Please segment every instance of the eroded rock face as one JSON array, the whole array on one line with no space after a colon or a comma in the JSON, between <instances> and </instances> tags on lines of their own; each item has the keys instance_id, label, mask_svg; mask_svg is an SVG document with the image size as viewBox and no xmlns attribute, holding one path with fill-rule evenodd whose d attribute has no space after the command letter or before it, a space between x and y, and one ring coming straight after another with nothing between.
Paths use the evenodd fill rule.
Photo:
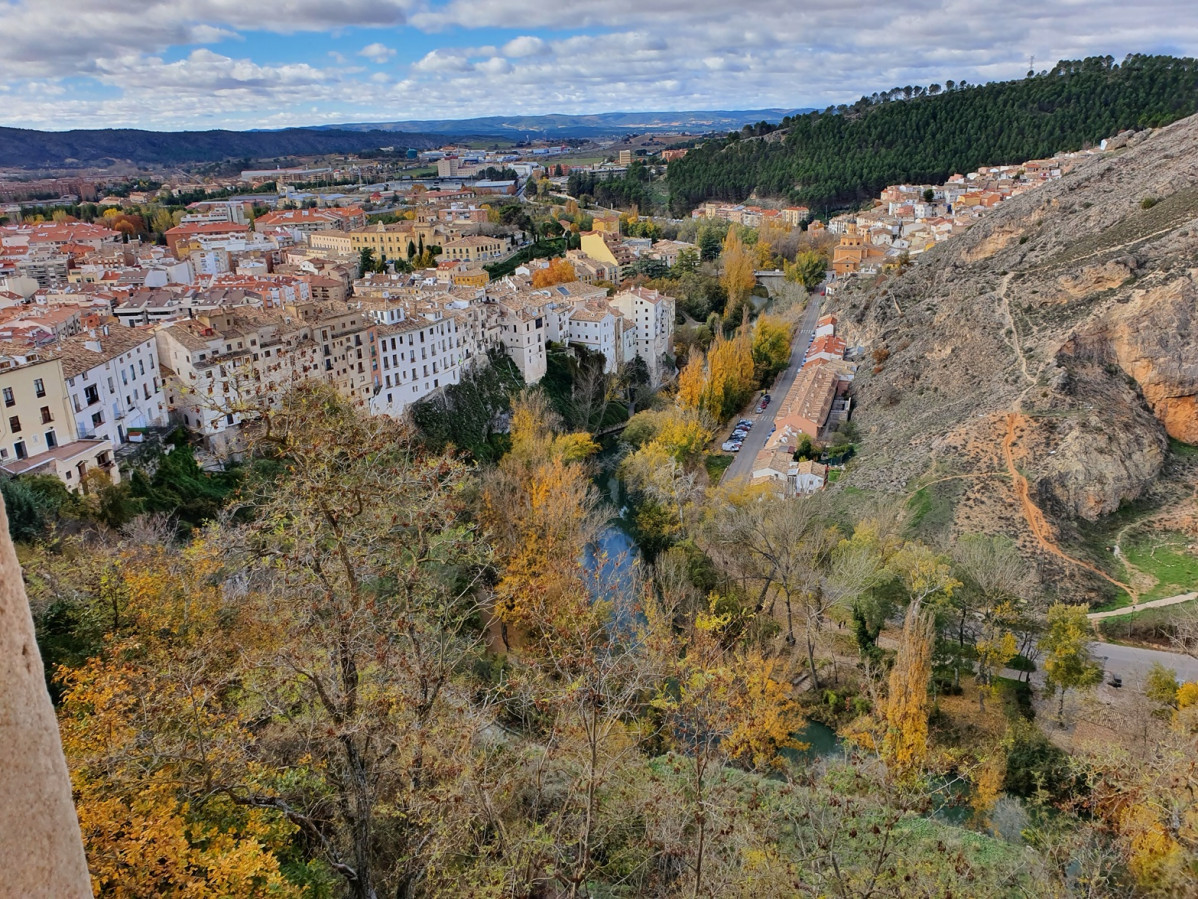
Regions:
<instances>
[{"instance_id":1,"label":"eroded rock face","mask_svg":"<svg viewBox=\"0 0 1198 899\"><path fill-rule=\"evenodd\" d=\"M1198 444L1198 288L1192 275L1174 279L1161 286L1132 292L1130 302L1113 308L1104 319L1103 326L1118 365L1137 382L1146 401L1171 437L1192 444Z\"/></svg>"},{"instance_id":2,"label":"eroded rock face","mask_svg":"<svg viewBox=\"0 0 1198 899\"><path fill-rule=\"evenodd\" d=\"M974 532L1008 534L1033 556L1045 581L1060 578L1060 560L1040 552L1005 476L1001 423L1014 413L1023 423L1013 447L1015 461L1052 526L1068 536L1073 521L1101 519L1127 502L1158 491L1159 480L1173 478L1168 437L1198 446L1198 120L1197 116L1148 134L1121 137L1121 150L1084 161L1064 178L1005 202L966 231L926 252L901 276L885 276L848 285L827 300L850 343L888 350L884 364L863 366L854 384L857 426L866 439L851 475L852 486L904 494L926 478L952 503L952 514L936 524L943 539ZM1068 585L1077 599L1093 599L1082 577Z\"/></svg>"},{"instance_id":3,"label":"eroded rock face","mask_svg":"<svg viewBox=\"0 0 1198 899\"><path fill-rule=\"evenodd\" d=\"M1059 419L1031 418L1029 442L1036 440L1043 449L1034 464L1033 482L1044 507L1060 515L1094 521L1117 510L1122 503L1138 498L1159 474L1167 456L1167 444L1161 424L1139 402L1135 390L1121 378L1099 371L1076 372L1073 377L1087 385L1086 395L1078 398L1074 409Z\"/></svg>"}]
</instances>

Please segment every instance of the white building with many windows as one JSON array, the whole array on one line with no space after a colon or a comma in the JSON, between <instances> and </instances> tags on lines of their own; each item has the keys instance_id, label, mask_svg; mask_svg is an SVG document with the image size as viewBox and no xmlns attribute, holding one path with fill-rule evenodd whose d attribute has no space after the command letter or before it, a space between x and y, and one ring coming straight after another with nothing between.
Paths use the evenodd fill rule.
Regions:
<instances>
[{"instance_id":1,"label":"white building with many windows","mask_svg":"<svg viewBox=\"0 0 1198 899\"><path fill-rule=\"evenodd\" d=\"M401 417L410 405L440 389L460 382L463 359L463 341L454 317L431 311L425 314L407 315L400 307L391 314L392 321L379 324L376 330L381 383L370 404L371 414Z\"/></svg>"},{"instance_id":2,"label":"white building with many windows","mask_svg":"<svg viewBox=\"0 0 1198 899\"><path fill-rule=\"evenodd\" d=\"M64 375L78 434L82 437L109 440L114 447L139 440L145 428L166 426L167 422L166 398L163 391L156 339L153 333L137 329L114 328L66 339L59 344Z\"/></svg>"}]
</instances>

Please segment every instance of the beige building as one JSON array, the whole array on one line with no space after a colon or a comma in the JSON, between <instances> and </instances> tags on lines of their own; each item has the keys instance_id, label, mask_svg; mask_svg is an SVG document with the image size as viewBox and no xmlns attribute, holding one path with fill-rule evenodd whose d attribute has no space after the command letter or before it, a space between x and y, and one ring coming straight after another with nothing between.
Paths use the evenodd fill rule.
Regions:
<instances>
[{"instance_id":1,"label":"beige building","mask_svg":"<svg viewBox=\"0 0 1198 899\"><path fill-rule=\"evenodd\" d=\"M481 263L495 261L504 255L508 247L508 240L501 238L478 236L470 236L447 242L442 247L442 259L448 261L461 261L469 263Z\"/></svg>"},{"instance_id":2,"label":"beige building","mask_svg":"<svg viewBox=\"0 0 1198 899\"><path fill-rule=\"evenodd\" d=\"M0 348L0 469L10 475L49 474L59 477L71 491L86 490L85 474L94 469L103 470L114 483L119 481L119 472L114 461L112 443L104 439L79 439L60 358L44 359L32 350Z\"/></svg>"},{"instance_id":3,"label":"beige building","mask_svg":"<svg viewBox=\"0 0 1198 899\"><path fill-rule=\"evenodd\" d=\"M273 406L287 390L309 379L325 379L356 406L367 408L377 382L378 365L374 322L363 312L341 305L310 302L267 311L247 308L223 309L160 328L156 335L169 409L183 425L202 434L215 451L237 450L239 426L256 415L263 405Z\"/></svg>"},{"instance_id":4,"label":"beige building","mask_svg":"<svg viewBox=\"0 0 1198 899\"><path fill-rule=\"evenodd\" d=\"M354 242L351 234L337 230L322 230L309 233L307 237L307 242L310 247L331 253L336 255L345 256L351 255L354 251Z\"/></svg>"}]
</instances>

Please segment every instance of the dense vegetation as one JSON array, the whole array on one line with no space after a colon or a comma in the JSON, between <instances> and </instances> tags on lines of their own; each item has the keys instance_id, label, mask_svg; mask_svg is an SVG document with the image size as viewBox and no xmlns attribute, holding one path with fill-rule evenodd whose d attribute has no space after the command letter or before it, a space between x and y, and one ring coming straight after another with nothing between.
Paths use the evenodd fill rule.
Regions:
<instances>
[{"instance_id":1,"label":"dense vegetation","mask_svg":"<svg viewBox=\"0 0 1198 899\"><path fill-rule=\"evenodd\" d=\"M753 193L788 198L816 207L844 205L874 197L886 185L902 182L940 182L955 172L967 172L985 164L1014 163L1093 145L1123 129L1160 126L1198 111L1198 60L1133 54L1117 65L1110 56L1060 62L1050 71L1020 80L974 86L965 83L898 88L862 98L855 103L782 120L785 138L778 140L749 136L774 130L770 126L751 128L708 143L670 165L668 173L672 212L681 216L706 198L741 202Z\"/></svg>"},{"instance_id":2,"label":"dense vegetation","mask_svg":"<svg viewBox=\"0 0 1198 899\"><path fill-rule=\"evenodd\" d=\"M696 477L720 380L750 376L757 352L782 354L777 335L762 329L713 348L694 404L638 414L628 427L625 472L667 525L653 558L613 579L599 547L607 516L594 487L592 436L566 430L545 393L527 391L514 401L505 453L479 467L411 443L397 422L363 416L320 384L292 393L251 436L257 465L202 528L184 534L159 513L142 514L116 531L99 521L68 535L48 529L20 547L42 652L60 662L52 674L63 738L96 894L272 897L859 896L1183 895L1195 874L1192 744L1198 689L1160 670L1151 681L1159 748L1151 768L1130 764L1114 750L1066 756L1029 720L1028 689L998 676L1006 663L1041 646L1050 690L1077 691L1094 678L1083 608L1045 605L1011 543L977 537L942 552L912 537L901 505L838 509L821 499L787 500L753 489L706 489ZM838 729L842 750L817 763L804 750L812 718ZM187 464L164 475L183 495L198 476Z\"/></svg>"},{"instance_id":3,"label":"dense vegetation","mask_svg":"<svg viewBox=\"0 0 1198 899\"><path fill-rule=\"evenodd\" d=\"M591 172L572 172L567 179L567 191L573 197L584 203L592 201L603 206L626 209L636 208L641 212L647 214L654 212L654 199L649 185L653 177L652 169L639 161L633 161L624 173L618 176Z\"/></svg>"}]
</instances>

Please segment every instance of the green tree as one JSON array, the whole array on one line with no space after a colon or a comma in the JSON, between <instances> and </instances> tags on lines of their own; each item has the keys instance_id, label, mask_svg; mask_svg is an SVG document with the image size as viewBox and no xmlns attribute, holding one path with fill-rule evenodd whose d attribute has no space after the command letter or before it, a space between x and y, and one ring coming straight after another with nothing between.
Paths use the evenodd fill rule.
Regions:
<instances>
[{"instance_id":1,"label":"green tree","mask_svg":"<svg viewBox=\"0 0 1198 899\"><path fill-rule=\"evenodd\" d=\"M795 283L799 283L809 290L813 290L821 284L825 277L827 266L827 258L821 253L814 250L806 250L800 252L793 263L784 263L784 270L786 279Z\"/></svg>"},{"instance_id":2,"label":"green tree","mask_svg":"<svg viewBox=\"0 0 1198 899\"><path fill-rule=\"evenodd\" d=\"M1046 629L1040 641L1040 647L1045 654L1046 686L1059 694L1058 723L1064 725L1064 699L1067 691L1096 685L1101 681L1102 667L1091 657L1092 632L1089 625L1086 606L1056 603L1049 607L1046 618Z\"/></svg>"}]
</instances>

